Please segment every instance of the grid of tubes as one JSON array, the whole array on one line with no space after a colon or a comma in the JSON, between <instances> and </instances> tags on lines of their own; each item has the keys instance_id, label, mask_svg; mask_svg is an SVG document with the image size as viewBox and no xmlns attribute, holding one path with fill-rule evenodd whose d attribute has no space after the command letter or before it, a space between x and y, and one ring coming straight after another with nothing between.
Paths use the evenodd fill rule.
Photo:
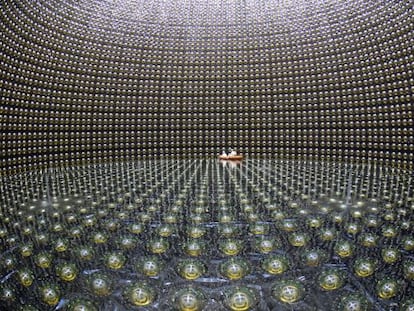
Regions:
<instances>
[{"instance_id":1,"label":"grid of tubes","mask_svg":"<svg viewBox=\"0 0 414 311\"><path fill-rule=\"evenodd\" d=\"M174 9L172 2L108 1L7 1L3 5L0 16L1 41L0 58L1 97L0 102L0 169L5 172L91 162L101 162L158 156L171 157L213 156L224 147L233 147L252 157L302 158L341 161L373 162L411 168L414 161L413 103L414 99L414 11L410 2L356 0L351 2L321 1L315 3L276 1L270 3L246 1L241 3L185 1Z\"/></svg>"}]
</instances>

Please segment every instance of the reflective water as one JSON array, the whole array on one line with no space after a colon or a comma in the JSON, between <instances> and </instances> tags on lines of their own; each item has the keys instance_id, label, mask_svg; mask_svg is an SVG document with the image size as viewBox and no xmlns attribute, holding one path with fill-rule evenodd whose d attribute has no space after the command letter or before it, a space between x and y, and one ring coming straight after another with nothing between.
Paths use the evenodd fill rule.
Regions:
<instances>
[{"instance_id":1,"label":"reflective water","mask_svg":"<svg viewBox=\"0 0 414 311\"><path fill-rule=\"evenodd\" d=\"M211 160L160 160L52 169L6 177L1 180L1 202L0 309L11 310L361 310L414 310L414 244L413 223L414 197L412 172L368 165L248 159L240 163Z\"/></svg>"}]
</instances>

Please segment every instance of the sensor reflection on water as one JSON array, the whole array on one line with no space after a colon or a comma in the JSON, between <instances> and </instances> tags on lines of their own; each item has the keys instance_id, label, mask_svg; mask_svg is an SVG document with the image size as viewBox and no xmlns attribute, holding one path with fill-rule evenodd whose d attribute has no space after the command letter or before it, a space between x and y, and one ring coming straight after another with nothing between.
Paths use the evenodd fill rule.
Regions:
<instances>
[{"instance_id":1,"label":"sensor reflection on water","mask_svg":"<svg viewBox=\"0 0 414 311\"><path fill-rule=\"evenodd\" d=\"M332 310L333 305L338 310L409 310L413 309L414 251L413 219L414 197L410 174L402 170L377 166L316 162L248 159L232 167L211 159L207 160L153 160L44 170L3 177L1 181L2 218L0 266L1 270L0 305L3 310L261 310Z\"/></svg>"}]
</instances>

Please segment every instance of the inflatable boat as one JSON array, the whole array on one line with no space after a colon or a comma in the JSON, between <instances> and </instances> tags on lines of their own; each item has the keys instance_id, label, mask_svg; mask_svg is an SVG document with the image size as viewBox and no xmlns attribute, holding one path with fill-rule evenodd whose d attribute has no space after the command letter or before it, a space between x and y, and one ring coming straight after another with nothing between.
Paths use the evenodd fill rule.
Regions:
<instances>
[{"instance_id":1,"label":"inflatable boat","mask_svg":"<svg viewBox=\"0 0 414 311\"><path fill-rule=\"evenodd\" d=\"M242 155L219 155L219 159L222 160L236 161L240 161L243 160L244 156Z\"/></svg>"}]
</instances>

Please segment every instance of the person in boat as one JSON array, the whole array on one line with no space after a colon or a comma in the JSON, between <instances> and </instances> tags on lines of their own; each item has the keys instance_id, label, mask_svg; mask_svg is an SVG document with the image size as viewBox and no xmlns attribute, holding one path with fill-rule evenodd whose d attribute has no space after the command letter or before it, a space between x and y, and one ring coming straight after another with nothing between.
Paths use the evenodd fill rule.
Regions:
<instances>
[{"instance_id":1,"label":"person in boat","mask_svg":"<svg viewBox=\"0 0 414 311\"><path fill-rule=\"evenodd\" d=\"M236 156L237 154L237 152L233 149L231 149L230 152L229 156Z\"/></svg>"},{"instance_id":2,"label":"person in boat","mask_svg":"<svg viewBox=\"0 0 414 311\"><path fill-rule=\"evenodd\" d=\"M223 149L220 156L223 158L227 158L228 156L227 152L224 150Z\"/></svg>"}]
</instances>

